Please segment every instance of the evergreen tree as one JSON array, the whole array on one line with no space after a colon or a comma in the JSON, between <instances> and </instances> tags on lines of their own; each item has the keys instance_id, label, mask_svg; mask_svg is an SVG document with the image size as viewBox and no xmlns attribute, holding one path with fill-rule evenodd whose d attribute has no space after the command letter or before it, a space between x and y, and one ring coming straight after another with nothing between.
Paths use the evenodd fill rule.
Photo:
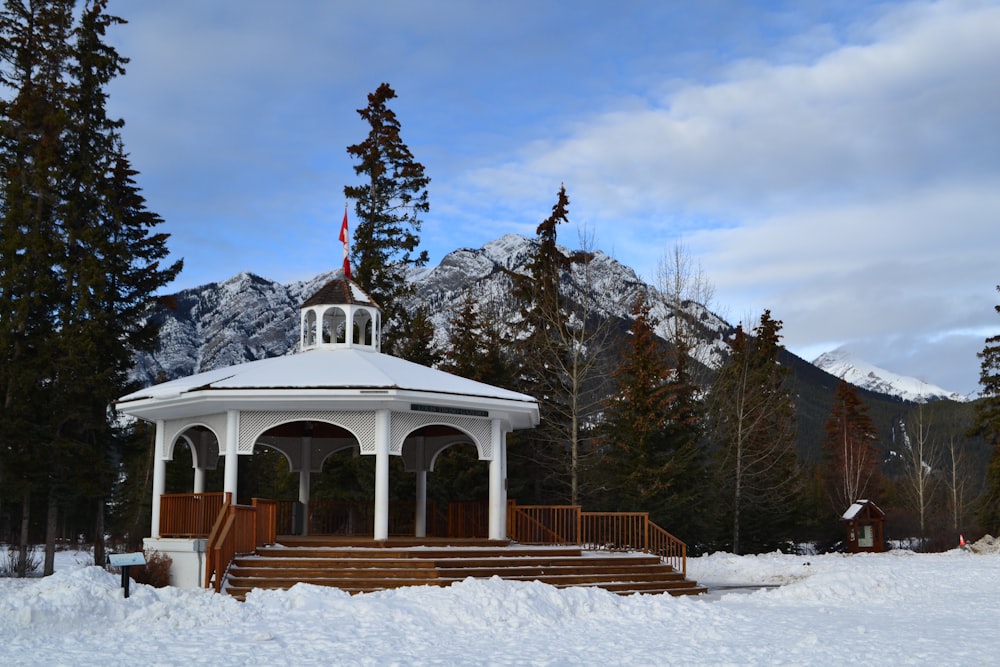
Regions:
<instances>
[{"instance_id":1,"label":"evergreen tree","mask_svg":"<svg viewBox=\"0 0 1000 667\"><path fill-rule=\"evenodd\" d=\"M640 293L633 310L634 318L623 358L614 375L618 387L608 403L601 431L608 470L613 477L609 485L615 509L622 511L648 511L655 522L676 534L692 535L698 506L697 495L703 484L702 467L698 459L699 417L695 388L688 381L677 351L668 351L655 333L655 323L644 294Z\"/></svg>"},{"instance_id":2,"label":"evergreen tree","mask_svg":"<svg viewBox=\"0 0 1000 667\"><path fill-rule=\"evenodd\" d=\"M432 321L426 305L422 305L415 309L406 334L397 339L397 355L401 358L429 367L434 367L441 361L441 354L435 349L434 338L435 334L433 321Z\"/></svg>"},{"instance_id":3,"label":"evergreen tree","mask_svg":"<svg viewBox=\"0 0 1000 667\"><path fill-rule=\"evenodd\" d=\"M2 81L16 94L0 106L2 181L2 287L13 303L2 313L6 400L3 425L21 420L23 412L34 409L35 436L26 442L34 460L5 455L6 463L35 473L25 487L48 498L45 573L51 572L59 512L86 500L95 523L84 531L95 535L95 557L103 563L104 501L116 477L117 439L109 421L109 404L126 390L126 377L136 350L151 348L157 333L148 314L155 292L174 278L181 265L159 266L166 254L166 234L150 234L161 218L147 211L117 133L124 121L109 118L106 113L107 85L124 70L125 60L105 40L107 27L123 22L105 13L106 0L87 1L74 23L74 1L34 2L28 6L9 0L0 16L0 45L5 65ZM30 367L33 382L19 374Z\"/></svg>"},{"instance_id":4,"label":"evergreen tree","mask_svg":"<svg viewBox=\"0 0 1000 667\"><path fill-rule=\"evenodd\" d=\"M614 323L601 312L592 265L593 253L585 250L566 255L557 246L557 226L568 221L569 198L563 185L550 215L537 227L536 251L528 265L526 274L512 274L515 296L521 305L523 334L519 337L517 357L521 373L522 390L539 398L541 426L525 437L528 445L511 456L511 467L522 466L517 472L531 480L530 496L537 502L579 504L581 472L590 449L586 443L592 437L589 426L603 407L602 383L607 381L608 350Z\"/></svg>"},{"instance_id":5,"label":"evergreen tree","mask_svg":"<svg viewBox=\"0 0 1000 667\"><path fill-rule=\"evenodd\" d=\"M788 539L796 517L796 507L802 491L801 471L794 446L795 424L793 397L788 385L789 370L779 362L781 322L772 318L766 310L750 336L740 325L730 343L729 357L719 372L710 394L710 411L717 456L716 465L716 488L720 493L722 517L728 525L729 543L733 553L773 548Z\"/></svg>"},{"instance_id":6,"label":"evergreen tree","mask_svg":"<svg viewBox=\"0 0 1000 667\"><path fill-rule=\"evenodd\" d=\"M983 527L993 535L1000 531L1000 334L986 338L984 348L977 356L981 361L980 379L981 399L977 402L972 434L981 435L993 449L986 473L985 490L980 502L978 514ZM1000 315L1000 304L994 310Z\"/></svg>"},{"instance_id":7,"label":"evergreen tree","mask_svg":"<svg viewBox=\"0 0 1000 667\"><path fill-rule=\"evenodd\" d=\"M0 101L0 160L2 164L2 194L0 228L0 341L3 357L0 367L4 394L3 412L0 418L0 436L6 493L15 492L21 500L20 564L25 563L33 493L47 496L50 458L46 451L56 439L50 411L59 407L53 391L54 370L51 365L60 351L53 330L60 325L51 306L60 300L61 282L59 261L62 248L58 214L63 192L59 176L66 171L62 136L68 121L66 77L70 55L68 39L72 18L72 1L25 3L7 0L0 16L0 53L3 63L0 79L6 88L17 92L13 98Z\"/></svg>"},{"instance_id":8,"label":"evergreen tree","mask_svg":"<svg viewBox=\"0 0 1000 667\"><path fill-rule=\"evenodd\" d=\"M503 387L511 387L515 381L515 371L505 348L504 338L497 325L503 318L491 309L494 305L469 290L459 311L454 314L449 323L449 341L443 356L441 366L442 370L473 380Z\"/></svg>"},{"instance_id":9,"label":"evergreen tree","mask_svg":"<svg viewBox=\"0 0 1000 667\"><path fill-rule=\"evenodd\" d=\"M498 315L495 303L469 289L459 310L454 313L449 323L449 340L443 352L440 369L473 380L503 387L511 387L514 383L515 371L510 362L498 324L505 319ZM478 452L471 446L456 446L445 450L436 460L431 491L435 500L442 504L455 500L485 500L489 493L488 467L478 459Z\"/></svg>"},{"instance_id":10,"label":"evergreen tree","mask_svg":"<svg viewBox=\"0 0 1000 667\"><path fill-rule=\"evenodd\" d=\"M428 258L426 251L414 254L419 244L420 215L429 212L428 187L430 179L401 138L401 126L395 114L387 105L397 95L388 83L382 83L375 92L368 95L368 106L357 111L370 127L368 137L360 143L349 146L346 152L359 161L354 167L355 174L366 177L362 184L345 186L345 196L355 201L356 225L353 237L352 258L356 267L353 277L382 308L384 318L382 350L394 354L396 340L403 337L409 318L401 300L412 293L407 273L410 268L424 265Z\"/></svg>"},{"instance_id":11,"label":"evergreen tree","mask_svg":"<svg viewBox=\"0 0 1000 667\"><path fill-rule=\"evenodd\" d=\"M825 448L827 463L827 492L833 513L839 516L856 500L867 498L868 491L874 487L872 483L878 472L879 456L876 447L878 432L868 413L868 409L857 395L855 387L842 379L835 394L830 417L825 425L826 437Z\"/></svg>"}]
</instances>

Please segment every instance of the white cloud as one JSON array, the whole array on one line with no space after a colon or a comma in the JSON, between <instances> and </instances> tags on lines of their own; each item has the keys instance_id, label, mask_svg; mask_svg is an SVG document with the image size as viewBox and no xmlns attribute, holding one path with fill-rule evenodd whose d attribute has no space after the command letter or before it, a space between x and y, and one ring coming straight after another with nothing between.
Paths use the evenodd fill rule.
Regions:
<instances>
[{"instance_id":1,"label":"white cloud","mask_svg":"<svg viewBox=\"0 0 1000 667\"><path fill-rule=\"evenodd\" d=\"M734 64L722 82L673 86L664 98L598 113L565 129L567 136L526 144L516 159L469 174L473 192L486 189L535 208L539 220L553 184L565 180L575 211L586 216L601 245L614 245L617 255L647 275L674 237L684 236L719 287L718 297L739 311L769 309L784 322L788 346L812 349L825 342L897 339L905 354L879 353L890 362L916 356L931 338L956 329L994 325L989 291L997 281L995 253L1000 244L1000 134L995 130L1000 113L1000 7L990 3L942 2L902 6L858 33L862 39L835 48L809 62L772 64L759 59ZM966 358L957 363L969 370L975 362Z\"/></svg>"},{"instance_id":2,"label":"white cloud","mask_svg":"<svg viewBox=\"0 0 1000 667\"><path fill-rule=\"evenodd\" d=\"M188 285L250 269L277 278L327 269L336 243L322 244L325 226L339 223L343 186L356 180L344 149L366 130L354 112L382 80L396 87L404 139L429 169L432 207L421 235L435 260L454 247L478 245L511 231L532 234L565 182L571 199L571 219L596 234L596 244L650 279L664 252L681 236L718 286L718 308L741 315L767 308L785 322L785 339L793 349L884 338L920 345L943 332L994 327L995 248L1000 247L1000 134L996 131L1000 110L1000 5L994 2L956 1L792 6L781 11L727 3L677 6L663 2L581 3L571 12L529 1L481 5L446 2L339 3L175 0L132 0L113 8L131 22L113 33L132 63L112 92L112 111L126 118L125 138L151 207L166 217L174 249L189 258L184 278ZM970 378L978 364L951 356ZM572 245L576 232L559 232Z\"/></svg>"}]
</instances>

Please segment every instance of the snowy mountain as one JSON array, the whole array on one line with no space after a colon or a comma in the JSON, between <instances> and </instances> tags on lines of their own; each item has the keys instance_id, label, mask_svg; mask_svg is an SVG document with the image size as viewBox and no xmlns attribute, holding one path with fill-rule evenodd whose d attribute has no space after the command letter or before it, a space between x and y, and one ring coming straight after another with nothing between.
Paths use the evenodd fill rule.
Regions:
<instances>
[{"instance_id":1,"label":"snowy mountain","mask_svg":"<svg viewBox=\"0 0 1000 667\"><path fill-rule=\"evenodd\" d=\"M305 281L281 284L250 273L241 273L221 283L212 283L180 292L172 297L172 307L161 312L162 327L157 351L139 356L131 379L146 385L228 365L291 353L298 347L299 306L326 282L340 273L338 269ZM450 323L470 293L480 306L510 325L510 335L517 336L517 315L508 297L513 286L509 272L524 272L536 241L510 233L477 249L461 248L445 256L437 267L420 269L412 275L417 294L410 308L427 305L435 327L437 346L444 347ZM638 292L645 285L633 270L598 250L586 267L573 269L588 276L576 275L577 282L588 282L598 315L627 321ZM679 305L698 327L697 357L709 366L720 363L725 337L733 327L699 304L689 302ZM659 319L661 334L665 334L675 310L662 303L654 305L653 314Z\"/></svg>"},{"instance_id":2,"label":"snowy mountain","mask_svg":"<svg viewBox=\"0 0 1000 667\"><path fill-rule=\"evenodd\" d=\"M941 388L918 379L897 374L870 364L856 358L844 348L840 348L823 354L811 362L817 367L858 387L898 397L908 401L919 402L944 399L960 402L971 400L967 396Z\"/></svg>"},{"instance_id":3,"label":"snowy mountain","mask_svg":"<svg viewBox=\"0 0 1000 667\"><path fill-rule=\"evenodd\" d=\"M131 378L143 386L228 365L292 353L298 348L299 306L329 280L340 273L337 269L305 281L283 284L249 273L241 273L225 281L184 290L171 297L172 307L161 312L162 327L157 351L139 356ZM411 308L426 304L431 314L439 349L446 345L450 323L470 295L498 321L508 323L510 336L516 337L518 316L509 298L512 287L510 272L525 272L536 241L510 233L477 249L460 248L445 256L438 266L419 269L410 277L417 290ZM865 389L913 401L946 398L958 401L969 400L959 394L858 361L842 349L820 356L812 365ZM638 292L646 286L633 270L598 250L586 266L575 265L575 282L589 284L597 313L627 323ZM698 303L687 302L680 304L652 304L660 335L666 338L673 319L681 311L697 328L694 356L708 367L717 367L724 358L725 340L734 327Z\"/></svg>"}]
</instances>

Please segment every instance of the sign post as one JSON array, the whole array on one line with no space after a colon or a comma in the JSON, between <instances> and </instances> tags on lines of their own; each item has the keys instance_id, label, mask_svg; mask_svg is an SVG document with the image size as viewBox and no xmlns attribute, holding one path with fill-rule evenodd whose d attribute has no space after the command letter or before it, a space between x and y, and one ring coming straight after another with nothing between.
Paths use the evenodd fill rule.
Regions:
<instances>
[{"instance_id":1,"label":"sign post","mask_svg":"<svg viewBox=\"0 0 1000 667\"><path fill-rule=\"evenodd\" d=\"M134 565L145 565L146 561L142 552L134 552L136 553L116 554L110 554L109 557L110 564L121 569L121 585L124 591L124 598L128 599L130 582L129 573L130 567Z\"/></svg>"}]
</instances>

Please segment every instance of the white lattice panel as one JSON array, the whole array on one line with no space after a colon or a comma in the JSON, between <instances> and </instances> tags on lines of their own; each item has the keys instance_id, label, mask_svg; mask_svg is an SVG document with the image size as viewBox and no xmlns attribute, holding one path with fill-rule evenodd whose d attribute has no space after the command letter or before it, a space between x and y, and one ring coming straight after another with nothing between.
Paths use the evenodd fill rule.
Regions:
<instances>
[{"instance_id":1,"label":"white lattice panel","mask_svg":"<svg viewBox=\"0 0 1000 667\"><path fill-rule=\"evenodd\" d=\"M390 439L390 453L398 455L402 453L403 443L407 436L415 430L424 426L435 424L455 427L469 434L475 440L481 460L493 460L493 445L491 437L491 421L487 419L478 419L470 417L448 415L444 417L440 415L415 412L401 412L391 414Z\"/></svg>"},{"instance_id":2,"label":"white lattice panel","mask_svg":"<svg viewBox=\"0 0 1000 667\"><path fill-rule=\"evenodd\" d=\"M249 411L240 413L240 428L239 451L242 455L252 453L255 442L267 430L280 424L298 421L316 421L330 423L347 429L358 438L362 452L375 453L374 433L375 429L375 415L373 411Z\"/></svg>"}]
</instances>

